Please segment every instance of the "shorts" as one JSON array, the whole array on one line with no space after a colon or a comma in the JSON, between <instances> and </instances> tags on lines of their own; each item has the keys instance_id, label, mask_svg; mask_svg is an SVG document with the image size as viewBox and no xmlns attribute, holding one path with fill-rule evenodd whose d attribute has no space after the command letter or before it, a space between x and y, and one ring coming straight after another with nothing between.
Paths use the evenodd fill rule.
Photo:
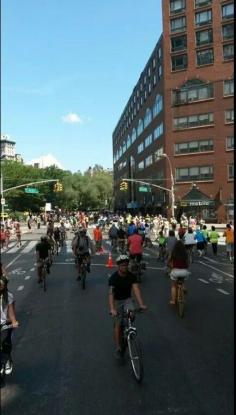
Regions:
<instances>
[{"instance_id":1,"label":"shorts","mask_svg":"<svg viewBox=\"0 0 236 415\"><path fill-rule=\"evenodd\" d=\"M188 278L190 274L190 273L187 269L183 269L173 268L170 273L170 278L171 280L176 281L177 281L179 277L180 278L188 279Z\"/></svg>"},{"instance_id":2,"label":"shorts","mask_svg":"<svg viewBox=\"0 0 236 415\"><path fill-rule=\"evenodd\" d=\"M226 246L226 252L233 252L234 248L234 243L227 243Z\"/></svg>"},{"instance_id":3,"label":"shorts","mask_svg":"<svg viewBox=\"0 0 236 415\"><path fill-rule=\"evenodd\" d=\"M205 245L204 241L200 241L202 242L197 242L197 250L204 250Z\"/></svg>"},{"instance_id":4,"label":"shorts","mask_svg":"<svg viewBox=\"0 0 236 415\"><path fill-rule=\"evenodd\" d=\"M130 259L135 260L133 259L137 258L137 262L140 263L142 260L142 254L130 254Z\"/></svg>"},{"instance_id":5,"label":"shorts","mask_svg":"<svg viewBox=\"0 0 236 415\"><path fill-rule=\"evenodd\" d=\"M118 315L114 317L113 318L114 324L118 323L120 324L122 320L122 308L124 307L125 310L128 309L132 311L134 311L135 308L134 305L132 298L126 298L128 299L120 300L115 300L116 309L118 313Z\"/></svg>"},{"instance_id":6,"label":"shorts","mask_svg":"<svg viewBox=\"0 0 236 415\"><path fill-rule=\"evenodd\" d=\"M88 253L84 253L86 254L78 255L76 257L76 263L80 265L81 263L82 265L83 259L84 258L85 258L87 262L90 258L90 254Z\"/></svg>"}]
</instances>

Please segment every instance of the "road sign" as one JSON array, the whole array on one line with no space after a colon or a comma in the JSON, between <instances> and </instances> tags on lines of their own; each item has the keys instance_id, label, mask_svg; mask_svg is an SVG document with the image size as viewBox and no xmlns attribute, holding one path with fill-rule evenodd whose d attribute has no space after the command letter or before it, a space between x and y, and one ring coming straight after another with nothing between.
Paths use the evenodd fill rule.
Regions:
<instances>
[{"instance_id":1,"label":"road sign","mask_svg":"<svg viewBox=\"0 0 236 415\"><path fill-rule=\"evenodd\" d=\"M1 198L1 205L5 205L5 198Z\"/></svg>"},{"instance_id":2,"label":"road sign","mask_svg":"<svg viewBox=\"0 0 236 415\"><path fill-rule=\"evenodd\" d=\"M139 188L139 192L151 192L151 191L150 187L144 186L140 186Z\"/></svg>"},{"instance_id":3,"label":"road sign","mask_svg":"<svg viewBox=\"0 0 236 415\"><path fill-rule=\"evenodd\" d=\"M39 189L35 188L26 188L24 189L25 193L31 193L32 194L39 193Z\"/></svg>"}]
</instances>

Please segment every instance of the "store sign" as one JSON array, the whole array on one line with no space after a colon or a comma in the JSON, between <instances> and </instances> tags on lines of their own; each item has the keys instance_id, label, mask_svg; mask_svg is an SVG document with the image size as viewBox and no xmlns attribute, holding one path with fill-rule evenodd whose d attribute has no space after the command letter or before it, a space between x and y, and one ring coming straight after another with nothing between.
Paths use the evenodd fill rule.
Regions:
<instances>
[{"instance_id":1,"label":"store sign","mask_svg":"<svg viewBox=\"0 0 236 415\"><path fill-rule=\"evenodd\" d=\"M209 206L214 205L214 201L182 201L181 203L180 201L180 206L184 207L188 206L192 207L190 206Z\"/></svg>"}]
</instances>

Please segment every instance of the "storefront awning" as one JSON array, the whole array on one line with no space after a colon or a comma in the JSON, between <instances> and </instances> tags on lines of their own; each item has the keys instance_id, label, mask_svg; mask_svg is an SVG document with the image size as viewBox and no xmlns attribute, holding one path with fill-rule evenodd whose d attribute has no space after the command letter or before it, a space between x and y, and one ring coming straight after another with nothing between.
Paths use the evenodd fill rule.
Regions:
<instances>
[{"instance_id":1,"label":"storefront awning","mask_svg":"<svg viewBox=\"0 0 236 415\"><path fill-rule=\"evenodd\" d=\"M179 201L180 206L185 207L204 206L213 206L215 205L215 201L213 200L205 194L196 188L194 187L182 198L180 202Z\"/></svg>"}]
</instances>

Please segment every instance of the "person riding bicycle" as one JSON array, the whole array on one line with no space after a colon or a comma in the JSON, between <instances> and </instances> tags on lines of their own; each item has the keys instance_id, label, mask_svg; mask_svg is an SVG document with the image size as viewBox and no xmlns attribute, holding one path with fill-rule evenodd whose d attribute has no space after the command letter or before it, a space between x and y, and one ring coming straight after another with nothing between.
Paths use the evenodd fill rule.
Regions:
<instances>
[{"instance_id":1,"label":"person riding bicycle","mask_svg":"<svg viewBox=\"0 0 236 415\"><path fill-rule=\"evenodd\" d=\"M111 241L111 246L114 248L116 248L117 244L118 231L117 227L114 222L110 227L109 232L109 237Z\"/></svg>"},{"instance_id":2,"label":"person riding bicycle","mask_svg":"<svg viewBox=\"0 0 236 415\"><path fill-rule=\"evenodd\" d=\"M123 307L132 311L134 311L134 304L132 298L132 293L133 293L138 304L141 309L145 310L147 307L144 303L142 297L139 285L136 276L128 270L129 258L127 255L121 255L115 260L118 266L118 270L113 273L110 277L108 281L109 291L109 303L110 313L114 320L114 334L116 349L116 356L118 359L121 355L121 311Z\"/></svg>"},{"instance_id":3,"label":"person riding bicycle","mask_svg":"<svg viewBox=\"0 0 236 415\"><path fill-rule=\"evenodd\" d=\"M54 224L52 220L49 220L47 227L47 235L53 235L54 229Z\"/></svg>"},{"instance_id":4,"label":"person riding bicycle","mask_svg":"<svg viewBox=\"0 0 236 415\"><path fill-rule=\"evenodd\" d=\"M118 248L122 251L124 251L126 242L126 232L123 228L123 226L121 223L117 232L118 242Z\"/></svg>"},{"instance_id":5,"label":"person riding bicycle","mask_svg":"<svg viewBox=\"0 0 236 415\"><path fill-rule=\"evenodd\" d=\"M8 291L8 278L4 269L2 263L0 263L0 296L1 318L1 327L7 324L12 324L13 327L18 327L19 323L16 318L14 305L15 303L14 298L12 293ZM1 332L1 369L3 364L5 367L5 374L10 374L12 371L12 363L11 359L12 341L11 339L12 335L12 329L8 329Z\"/></svg>"},{"instance_id":6,"label":"person riding bicycle","mask_svg":"<svg viewBox=\"0 0 236 415\"><path fill-rule=\"evenodd\" d=\"M164 236L163 231L159 231L159 235L156 241L158 242L159 250L159 254L158 259L163 260L165 259L166 253L166 237Z\"/></svg>"},{"instance_id":7,"label":"person riding bicycle","mask_svg":"<svg viewBox=\"0 0 236 415\"><path fill-rule=\"evenodd\" d=\"M66 232L66 228L63 221L62 220L61 225L59 229L60 231L62 241L63 240L67 239L66 238L67 233Z\"/></svg>"},{"instance_id":8,"label":"person riding bicycle","mask_svg":"<svg viewBox=\"0 0 236 415\"><path fill-rule=\"evenodd\" d=\"M78 275L77 280L81 280L81 265L83 261L84 257L86 259L87 267L87 272L90 272L91 260L90 251L92 247L91 242L89 238L86 233L86 229L81 227L72 242L72 250L77 260L78 268Z\"/></svg>"},{"instance_id":9,"label":"person riding bicycle","mask_svg":"<svg viewBox=\"0 0 236 415\"><path fill-rule=\"evenodd\" d=\"M142 259L143 247L143 240L142 236L138 234L138 230L136 227L133 231L133 234L128 237L127 243L130 256L130 259L135 260L136 258L138 264L139 263L140 263Z\"/></svg>"},{"instance_id":10,"label":"person riding bicycle","mask_svg":"<svg viewBox=\"0 0 236 415\"><path fill-rule=\"evenodd\" d=\"M38 283L42 283L42 276L43 260L46 260L47 264L47 272L50 273L50 267L52 260L51 246L48 240L47 236L42 236L39 243L37 243L36 248L37 269L38 275Z\"/></svg>"},{"instance_id":11,"label":"person riding bicycle","mask_svg":"<svg viewBox=\"0 0 236 415\"><path fill-rule=\"evenodd\" d=\"M189 274L188 268L189 264L188 259L188 253L186 248L182 241L183 240L178 240L172 250L170 257L168 261L168 265L171 269L170 273L171 285L171 298L170 303L171 305L176 304L177 286L177 282L178 278L183 277L181 278L187 279L190 273Z\"/></svg>"},{"instance_id":12,"label":"person riding bicycle","mask_svg":"<svg viewBox=\"0 0 236 415\"><path fill-rule=\"evenodd\" d=\"M61 238L61 233L59 227L57 226L54 231L53 233L55 241L59 243L59 242Z\"/></svg>"}]
</instances>

